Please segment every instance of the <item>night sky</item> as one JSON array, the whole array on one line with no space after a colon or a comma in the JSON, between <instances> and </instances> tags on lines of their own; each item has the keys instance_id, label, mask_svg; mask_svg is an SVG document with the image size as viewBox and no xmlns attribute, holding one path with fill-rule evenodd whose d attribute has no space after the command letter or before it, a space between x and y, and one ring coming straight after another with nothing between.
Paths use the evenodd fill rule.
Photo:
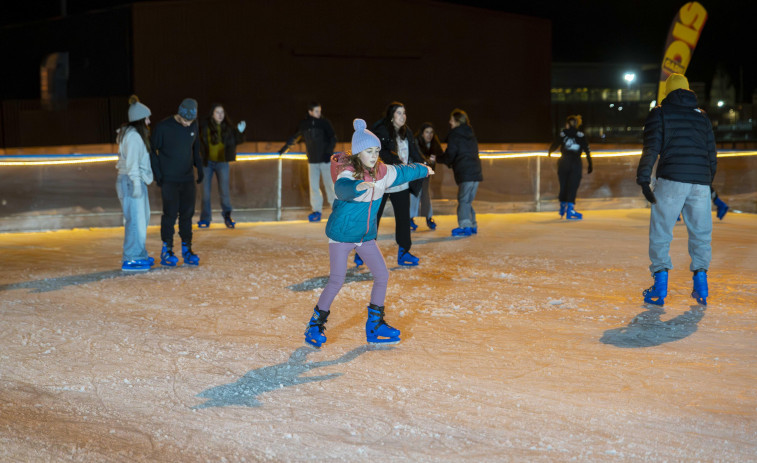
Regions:
<instances>
[{"instance_id":1,"label":"night sky","mask_svg":"<svg viewBox=\"0 0 757 463\"><path fill-rule=\"evenodd\" d=\"M682 0L587 0L565 1L525 0L496 1L492 0L472 0L448 2L550 19L553 25L553 62L602 62L640 64L660 64L669 27L677 11L686 2ZM757 21L757 0L700 0L708 12L708 18L687 72L689 80L710 83L716 66L724 66L732 78L738 92L740 75L743 86L743 100L749 101L757 82L757 42L752 31ZM0 26L59 16L62 0L36 0L27 2L2 2ZM68 15L134 2L126 0L65 0ZM366 10L380 5L364 3Z\"/></svg>"}]
</instances>

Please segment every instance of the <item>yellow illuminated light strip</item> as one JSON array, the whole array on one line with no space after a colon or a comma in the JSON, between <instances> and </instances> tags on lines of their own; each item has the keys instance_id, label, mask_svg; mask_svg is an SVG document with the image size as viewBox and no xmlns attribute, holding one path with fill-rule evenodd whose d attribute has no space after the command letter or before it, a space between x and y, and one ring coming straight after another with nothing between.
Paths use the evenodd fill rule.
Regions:
<instances>
[{"instance_id":1,"label":"yellow illuminated light strip","mask_svg":"<svg viewBox=\"0 0 757 463\"><path fill-rule=\"evenodd\" d=\"M51 165L74 164L78 164L102 162L110 162L118 160L118 156L106 156L102 157L81 159L63 159L51 160L29 161L0 161L0 166L30 166Z\"/></svg>"},{"instance_id":2,"label":"yellow illuminated light strip","mask_svg":"<svg viewBox=\"0 0 757 463\"><path fill-rule=\"evenodd\" d=\"M118 156L103 156L101 157L94 157L74 159L51 159L36 161L0 161L0 166L32 166L53 165L80 164L118 161ZM480 158L485 160L519 158L534 157L548 157L547 151L535 152L503 153L499 151L486 150L480 152ZM291 160L308 160L305 154L288 154L280 155L276 154L256 155L237 155L237 161L257 161L282 159ZM598 151L591 154L593 158L641 156L641 151L637 150L631 150L627 151ZM741 152L723 152L718 154L718 158L733 157L757 156L757 151L743 151ZM561 153L553 153L552 157L559 158Z\"/></svg>"}]
</instances>

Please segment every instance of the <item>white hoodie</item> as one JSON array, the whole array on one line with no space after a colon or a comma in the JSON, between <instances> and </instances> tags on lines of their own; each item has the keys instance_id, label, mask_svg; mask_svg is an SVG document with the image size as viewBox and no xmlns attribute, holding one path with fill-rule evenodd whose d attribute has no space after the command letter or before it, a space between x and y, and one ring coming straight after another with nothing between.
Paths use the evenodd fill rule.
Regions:
<instances>
[{"instance_id":1,"label":"white hoodie","mask_svg":"<svg viewBox=\"0 0 757 463\"><path fill-rule=\"evenodd\" d=\"M116 167L120 175L128 175L134 183L141 181L148 185L153 182L153 175L150 160L150 155L144 142L138 132L134 129L130 127L125 129L126 131L119 145L119 158Z\"/></svg>"}]
</instances>

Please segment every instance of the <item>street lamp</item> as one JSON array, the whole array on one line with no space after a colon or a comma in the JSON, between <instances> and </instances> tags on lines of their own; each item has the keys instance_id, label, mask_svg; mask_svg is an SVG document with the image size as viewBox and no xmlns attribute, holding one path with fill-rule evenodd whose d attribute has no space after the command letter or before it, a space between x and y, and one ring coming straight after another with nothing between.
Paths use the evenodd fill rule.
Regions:
<instances>
[{"instance_id":1,"label":"street lamp","mask_svg":"<svg viewBox=\"0 0 757 463\"><path fill-rule=\"evenodd\" d=\"M628 84L630 86L632 82L634 82L636 78L636 74L632 72L626 72L623 77L624 79Z\"/></svg>"}]
</instances>

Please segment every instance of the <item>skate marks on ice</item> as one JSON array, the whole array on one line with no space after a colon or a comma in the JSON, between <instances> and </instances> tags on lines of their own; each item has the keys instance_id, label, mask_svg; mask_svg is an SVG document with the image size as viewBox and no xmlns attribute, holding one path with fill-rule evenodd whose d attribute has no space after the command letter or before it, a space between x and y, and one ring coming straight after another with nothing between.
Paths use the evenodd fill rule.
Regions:
<instances>
[{"instance_id":1,"label":"skate marks on ice","mask_svg":"<svg viewBox=\"0 0 757 463\"><path fill-rule=\"evenodd\" d=\"M287 289L296 292L304 292L316 289L321 289L325 288L330 277L328 276L320 276L311 278L301 283L288 286ZM347 269L344 285L354 282L373 281L373 275L368 271L362 271L354 266ZM396 266L388 268L389 271L404 270L409 267Z\"/></svg>"},{"instance_id":2,"label":"skate marks on ice","mask_svg":"<svg viewBox=\"0 0 757 463\"><path fill-rule=\"evenodd\" d=\"M703 319L705 312L705 307L698 305L690 306L690 310L674 318L663 322L660 317L665 313L663 308L646 305L647 310L638 315L625 327L606 330L601 338L600 342L623 348L634 348L651 347L681 340L691 335L697 331L699 322Z\"/></svg>"},{"instance_id":3,"label":"skate marks on ice","mask_svg":"<svg viewBox=\"0 0 757 463\"><path fill-rule=\"evenodd\" d=\"M363 345L333 360L314 362L307 362L307 355L318 350L307 346L300 347L292 353L288 361L276 365L258 368L247 373L236 382L214 387L197 394L197 397L205 398L210 400L191 408L198 409L216 407L235 406L258 407L263 405L256 399L260 394L284 388L312 382L326 381L340 376L344 373L334 373L318 376L301 376L314 369L350 362L368 351L385 350L393 350L394 346Z\"/></svg>"},{"instance_id":4,"label":"skate marks on ice","mask_svg":"<svg viewBox=\"0 0 757 463\"><path fill-rule=\"evenodd\" d=\"M55 278L48 278L18 283L0 285L0 292L16 289L30 289L32 293L39 293L59 290L65 287L86 284L119 277L125 277L148 272L135 272L131 273L125 272L119 270L111 270L80 275L73 275Z\"/></svg>"}]
</instances>

